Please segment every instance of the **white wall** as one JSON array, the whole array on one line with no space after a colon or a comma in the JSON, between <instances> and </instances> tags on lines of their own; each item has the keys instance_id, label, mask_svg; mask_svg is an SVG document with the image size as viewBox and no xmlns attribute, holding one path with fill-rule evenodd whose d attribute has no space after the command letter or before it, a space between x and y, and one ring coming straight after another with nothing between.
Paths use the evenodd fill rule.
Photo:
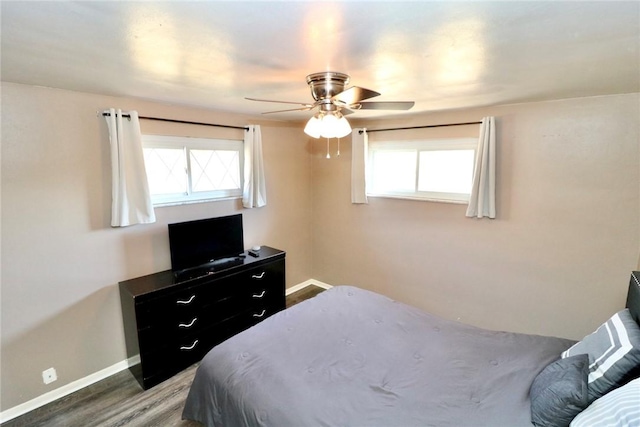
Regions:
<instances>
[{"instance_id":1,"label":"white wall","mask_svg":"<svg viewBox=\"0 0 640 427\"><path fill-rule=\"evenodd\" d=\"M273 122L259 122L247 117L126 99L2 83L2 206L1 409L6 410L56 388L106 368L126 358L117 282L170 268L167 223L242 212L244 217L245 246L270 245L287 251L287 285L291 286L308 279L311 273L311 224L308 219L311 214L311 161L307 140L298 128ZM269 205L261 209L244 210L239 199L156 209L157 223L117 229L110 228L111 184L108 133L104 118L96 114L109 107L138 110L141 115L243 126L250 123L261 123ZM144 133L243 139L243 131L197 126L143 121L141 125ZM59 380L49 385L43 385L41 372L51 366L57 370Z\"/></svg>"}]
</instances>

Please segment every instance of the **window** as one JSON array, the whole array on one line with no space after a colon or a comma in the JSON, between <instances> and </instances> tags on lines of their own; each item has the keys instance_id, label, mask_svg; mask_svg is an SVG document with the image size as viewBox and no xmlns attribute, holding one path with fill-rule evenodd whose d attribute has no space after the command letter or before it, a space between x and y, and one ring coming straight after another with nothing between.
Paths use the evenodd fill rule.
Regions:
<instances>
[{"instance_id":1,"label":"window","mask_svg":"<svg viewBox=\"0 0 640 427\"><path fill-rule=\"evenodd\" d=\"M455 202L468 202L471 190L477 141L474 137L463 139L453 139L414 141L382 142L370 142L367 169L367 194L372 196Z\"/></svg>"},{"instance_id":2,"label":"window","mask_svg":"<svg viewBox=\"0 0 640 427\"><path fill-rule=\"evenodd\" d=\"M243 141L148 135L143 135L142 139L145 164L152 201L156 206L237 197L242 196L243 160Z\"/></svg>"}]
</instances>

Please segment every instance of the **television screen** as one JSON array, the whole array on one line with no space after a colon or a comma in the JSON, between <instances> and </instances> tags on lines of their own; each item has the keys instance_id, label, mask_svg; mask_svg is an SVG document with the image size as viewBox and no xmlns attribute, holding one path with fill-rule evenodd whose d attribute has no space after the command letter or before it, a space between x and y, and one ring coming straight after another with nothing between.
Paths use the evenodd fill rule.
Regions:
<instances>
[{"instance_id":1,"label":"television screen","mask_svg":"<svg viewBox=\"0 0 640 427\"><path fill-rule=\"evenodd\" d=\"M178 271L219 260L237 256L244 252L242 214L177 223L168 225L172 271Z\"/></svg>"}]
</instances>

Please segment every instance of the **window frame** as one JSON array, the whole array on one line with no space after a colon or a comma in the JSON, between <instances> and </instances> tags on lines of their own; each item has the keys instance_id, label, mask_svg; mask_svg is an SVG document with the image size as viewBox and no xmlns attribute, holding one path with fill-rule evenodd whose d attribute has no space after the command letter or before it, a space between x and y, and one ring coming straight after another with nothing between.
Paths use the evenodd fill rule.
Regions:
<instances>
[{"instance_id":1,"label":"window frame","mask_svg":"<svg viewBox=\"0 0 640 427\"><path fill-rule=\"evenodd\" d=\"M244 141L240 140L175 136L144 134L142 138L143 153L145 148L160 148L183 149L187 187L184 193L151 194L152 203L154 207L170 206L183 204L198 203L241 198L244 184ZM191 150L207 150L234 151L238 152L239 188L219 190L193 192L192 185Z\"/></svg>"},{"instance_id":2,"label":"window frame","mask_svg":"<svg viewBox=\"0 0 640 427\"><path fill-rule=\"evenodd\" d=\"M461 204L468 204L470 197L470 193L435 192L418 190L420 161L420 153L429 151L468 150L473 150L473 168L477 157L477 138L445 138L418 140L376 141L369 141L368 147L366 179L368 183L374 182L373 176L375 172L374 163L374 156L376 151L415 151L416 162L415 166L414 191L379 191L367 185L366 196L373 197L403 199ZM473 169L470 174L473 176Z\"/></svg>"}]
</instances>

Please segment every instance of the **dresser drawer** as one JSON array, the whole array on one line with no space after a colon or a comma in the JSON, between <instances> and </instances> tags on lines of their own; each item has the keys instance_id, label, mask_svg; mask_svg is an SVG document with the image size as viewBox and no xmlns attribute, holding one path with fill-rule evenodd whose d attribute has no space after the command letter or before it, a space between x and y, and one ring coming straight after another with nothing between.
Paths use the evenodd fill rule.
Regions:
<instances>
[{"instance_id":1,"label":"dresser drawer","mask_svg":"<svg viewBox=\"0 0 640 427\"><path fill-rule=\"evenodd\" d=\"M136 311L138 328L156 327L162 325L169 325L189 322L200 314L203 307L220 303L224 305L232 304L232 300L240 304L237 286L231 278L224 278L219 280L205 283L182 290L163 297L152 299L136 304Z\"/></svg>"},{"instance_id":2,"label":"dresser drawer","mask_svg":"<svg viewBox=\"0 0 640 427\"><path fill-rule=\"evenodd\" d=\"M282 304L276 303L266 304L262 303L258 303L252 307L246 312L242 314L245 316L247 321L251 323L251 325L258 323L272 315L282 310L283 308Z\"/></svg>"},{"instance_id":3,"label":"dresser drawer","mask_svg":"<svg viewBox=\"0 0 640 427\"><path fill-rule=\"evenodd\" d=\"M284 261L280 261L264 265L264 266L250 270L245 273L242 280L246 285L246 294L250 302L257 302L276 303L281 300L284 300L285 287L284 278Z\"/></svg>"},{"instance_id":4,"label":"dresser drawer","mask_svg":"<svg viewBox=\"0 0 640 427\"><path fill-rule=\"evenodd\" d=\"M281 260L248 270L242 274L250 286L255 286L260 287L260 285L276 284L281 281L284 276L284 260Z\"/></svg>"},{"instance_id":5,"label":"dresser drawer","mask_svg":"<svg viewBox=\"0 0 640 427\"><path fill-rule=\"evenodd\" d=\"M232 295L224 299L218 300L213 303L206 303L195 307L191 310L182 312L180 316L168 316L156 319L152 324L138 331L140 347L141 351L149 351L158 348L166 347L171 342L182 339L205 328L217 325L251 308L246 304L246 300L239 295Z\"/></svg>"},{"instance_id":6,"label":"dresser drawer","mask_svg":"<svg viewBox=\"0 0 640 427\"><path fill-rule=\"evenodd\" d=\"M260 287L250 291L243 298L245 304L251 307L259 307L267 305L280 305L284 304L284 291L273 287L264 287Z\"/></svg>"},{"instance_id":7,"label":"dresser drawer","mask_svg":"<svg viewBox=\"0 0 640 427\"><path fill-rule=\"evenodd\" d=\"M143 365L143 377L147 383L152 378L163 380L202 359L211 348L252 325L255 321L244 312L213 327L203 329L199 332L187 335L177 340L169 342L163 347L150 352L141 354L141 361Z\"/></svg>"}]
</instances>

